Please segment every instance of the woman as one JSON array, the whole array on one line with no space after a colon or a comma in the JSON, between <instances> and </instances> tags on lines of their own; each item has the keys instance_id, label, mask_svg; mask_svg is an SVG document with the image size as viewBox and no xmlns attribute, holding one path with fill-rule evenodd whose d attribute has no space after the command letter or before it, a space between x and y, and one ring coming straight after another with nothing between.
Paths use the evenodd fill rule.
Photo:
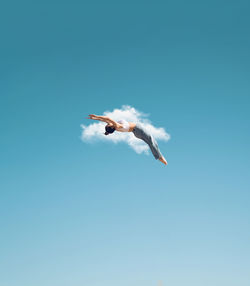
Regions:
<instances>
[{"instance_id":1,"label":"woman","mask_svg":"<svg viewBox=\"0 0 250 286\"><path fill-rule=\"evenodd\" d=\"M107 131L103 134L107 135L111 134L115 131L124 132L133 132L135 136L136 137L142 140L148 144L155 158L155 159L159 159L163 164L167 165L167 162L161 153L158 147L158 145L153 136L148 133L142 126L141 124L130 122L128 122L124 120L120 120L116 122L107 116L99 116L92 114L90 114L88 118L89 119L102 121L108 123L105 127L105 131Z\"/></svg>"}]
</instances>

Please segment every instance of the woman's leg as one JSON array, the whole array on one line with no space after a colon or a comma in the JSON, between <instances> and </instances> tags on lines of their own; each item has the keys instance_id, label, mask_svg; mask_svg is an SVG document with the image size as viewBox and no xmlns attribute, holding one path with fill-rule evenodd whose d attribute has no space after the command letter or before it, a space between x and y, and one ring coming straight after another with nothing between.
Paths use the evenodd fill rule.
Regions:
<instances>
[{"instance_id":1,"label":"woman's leg","mask_svg":"<svg viewBox=\"0 0 250 286\"><path fill-rule=\"evenodd\" d=\"M150 140L146 140L149 142L146 142L149 146L153 155L156 158L154 159L158 159L162 157L162 155L160 151L157 143L153 136L150 136L149 139Z\"/></svg>"},{"instance_id":2,"label":"woman's leg","mask_svg":"<svg viewBox=\"0 0 250 286\"><path fill-rule=\"evenodd\" d=\"M142 140L146 143L147 143L150 148L152 153L155 158L155 159L159 159L162 163L167 164L167 162L163 156L162 155L160 151L157 143L153 136L148 133L141 125L137 125L134 129L133 132L136 137Z\"/></svg>"}]
</instances>

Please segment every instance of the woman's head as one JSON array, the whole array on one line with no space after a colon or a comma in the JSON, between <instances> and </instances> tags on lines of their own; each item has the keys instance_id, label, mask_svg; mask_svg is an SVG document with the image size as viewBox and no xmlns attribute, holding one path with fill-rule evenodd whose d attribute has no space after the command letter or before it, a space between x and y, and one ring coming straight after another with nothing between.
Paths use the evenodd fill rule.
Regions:
<instances>
[{"instance_id":1,"label":"woman's head","mask_svg":"<svg viewBox=\"0 0 250 286\"><path fill-rule=\"evenodd\" d=\"M107 125L105 127L106 132L104 133L105 135L112 134L115 130L115 128L113 126Z\"/></svg>"}]
</instances>

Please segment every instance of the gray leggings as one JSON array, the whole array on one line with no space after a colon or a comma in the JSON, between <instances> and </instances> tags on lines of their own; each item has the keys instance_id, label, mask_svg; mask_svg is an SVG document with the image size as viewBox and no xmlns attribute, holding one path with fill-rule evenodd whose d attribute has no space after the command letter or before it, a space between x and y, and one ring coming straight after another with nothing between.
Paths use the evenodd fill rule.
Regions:
<instances>
[{"instance_id":1,"label":"gray leggings","mask_svg":"<svg viewBox=\"0 0 250 286\"><path fill-rule=\"evenodd\" d=\"M144 127L140 124L136 124L136 125L132 132L133 132L136 137L143 140L144 142L148 144L156 160L157 159L158 159L163 156L162 155L160 151L157 143L153 136L147 132Z\"/></svg>"}]
</instances>

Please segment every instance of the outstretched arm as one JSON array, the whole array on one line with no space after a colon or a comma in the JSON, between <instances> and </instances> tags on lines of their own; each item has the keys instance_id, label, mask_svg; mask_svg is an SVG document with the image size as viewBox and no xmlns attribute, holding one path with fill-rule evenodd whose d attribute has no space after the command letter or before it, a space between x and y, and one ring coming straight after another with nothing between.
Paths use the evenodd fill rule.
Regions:
<instances>
[{"instance_id":1,"label":"outstretched arm","mask_svg":"<svg viewBox=\"0 0 250 286\"><path fill-rule=\"evenodd\" d=\"M119 126L121 124L118 124L118 123L107 116L99 116L92 114L90 114L88 118L93 120L97 120L108 123L112 124L115 128Z\"/></svg>"}]
</instances>

